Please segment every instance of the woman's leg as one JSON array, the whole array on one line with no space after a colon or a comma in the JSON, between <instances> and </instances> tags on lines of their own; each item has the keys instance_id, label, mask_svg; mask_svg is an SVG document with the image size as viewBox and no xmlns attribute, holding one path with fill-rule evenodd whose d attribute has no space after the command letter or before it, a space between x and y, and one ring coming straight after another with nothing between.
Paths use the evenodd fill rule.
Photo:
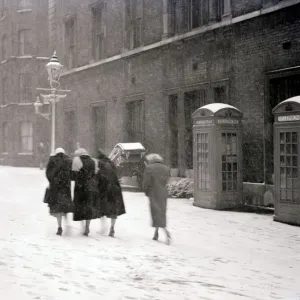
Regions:
<instances>
[{"instance_id":1,"label":"woman's leg","mask_svg":"<svg viewBox=\"0 0 300 300\"><path fill-rule=\"evenodd\" d=\"M88 235L90 231L89 229L91 220L86 220L85 229L85 230L83 234L83 235L88 236Z\"/></svg>"},{"instance_id":2,"label":"woman's leg","mask_svg":"<svg viewBox=\"0 0 300 300\"><path fill-rule=\"evenodd\" d=\"M111 220L111 226L109 236L114 237L115 232L114 229L116 222L116 217L112 217Z\"/></svg>"},{"instance_id":3,"label":"woman's leg","mask_svg":"<svg viewBox=\"0 0 300 300\"><path fill-rule=\"evenodd\" d=\"M56 215L58 226L57 235L61 235L62 233L62 214L58 214Z\"/></svg>"},{"instance_id":4,"label":"woman's leg","mask_svg":"<svg viewBox=\"0 0 300 300\"><path fill-rule=\"evenodd\" d=\"M166 229L168 228L164 228L165 233L167 238L166 244L169 245L170 245L171 241L171 237L170 232Z\"/></svg>"},{"instance_id":5,"label":"woman's leg","mask_svg":"<svg viewBox=\"0 0 300 300\"><path fill-rule=\"evenodd\" d=\"M155 230L153 240L158 240L159 235L158 230L159 232L159 228L155 228Z\"/></svg>"}]
</instances>

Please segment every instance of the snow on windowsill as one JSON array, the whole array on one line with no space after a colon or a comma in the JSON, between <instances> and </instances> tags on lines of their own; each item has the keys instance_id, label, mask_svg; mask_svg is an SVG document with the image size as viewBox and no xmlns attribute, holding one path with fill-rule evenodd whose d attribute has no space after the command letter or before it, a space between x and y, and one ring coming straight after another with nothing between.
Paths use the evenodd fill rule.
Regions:
<instances>
[{"instance_id":1,"label":"snow on windowsill","mask_svg":"<svg viewBox=\"0 0 300 300\"><path fill-rule=\"evenodd\" d=\"M33 152L20 152L22 153L18 153L18 155L23 156L29 156L33 155Z\"/></svg>"},{"instance_id":2,"label":"snow on windowsill","mask_svg":"<svg viewBox=\"0 0 300 300\"><path fill-rule=\"evenodd\" d=\"M17 10L17 13L31 12L32 12L32 9L28 8L23 8L25 9L21 9Z\"/></svg>"},{"instance_id":3,"label":"snow on windowsill","mask_svg":"<svg viewBox=\"0 0 300 300\"><path fill-rule=\"evenodd\" d=\"M8 155L8 152L2 152L2 155Z\"/></svg>"}]
</instances>

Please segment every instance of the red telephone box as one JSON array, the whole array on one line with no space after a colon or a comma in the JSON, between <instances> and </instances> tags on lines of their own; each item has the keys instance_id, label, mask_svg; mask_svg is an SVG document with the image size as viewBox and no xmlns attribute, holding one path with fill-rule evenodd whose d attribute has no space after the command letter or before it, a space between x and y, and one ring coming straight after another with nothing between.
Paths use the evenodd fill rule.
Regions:
<instances>
[{"instance_id":1,"label":"red telephone box","mask_svg":"<svg viewBox=\"0 0 300 300\"><path fill-rule=\"evenodd\" d=\"M194 149L193 153L194 175L194 205L201 207L215 209L232 209L243 205L242 200L242 192L243 188L242 171L242 112L233 106L221 103L213 103L204 106L196 110L192 115L193 121L193 133Z\"/></svg>"},{"instance_id":2,"label":"red telephone box","mask_svg":"<svg viewBox=\"0 0 300 300\"><path fill-rule=\"evenodd\" d=\"M273 113L275 117L274 130L274 169L275 211L274 220L291 224L300 225L300 164L299 160L300 142L300 95L286 100L277 105L273 110Z\"/></svg>"}]
</instances>

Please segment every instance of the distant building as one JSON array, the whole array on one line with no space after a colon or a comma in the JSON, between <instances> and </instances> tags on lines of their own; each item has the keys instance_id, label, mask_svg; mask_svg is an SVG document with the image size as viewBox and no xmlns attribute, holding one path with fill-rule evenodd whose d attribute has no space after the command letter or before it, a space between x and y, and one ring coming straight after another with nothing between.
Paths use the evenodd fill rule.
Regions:
<instances>
[{"instance_id":1,"label":"distant building","mask_svg":"<svg viewBox=\"0 0 300 300\"><path fill-rule=\"evenodd\" d=\"M48 87L47 78L47 73L45 67L51 53L49 50L48 29L48 1L44 0L38 1L17 1L1 0L0 5L0 103L1 151L0 155L2 164L21 166L34 166L38 164L36 155L37 145L41 142L47 143L50 137L48 121L39 116L35 115L34 108L32 104L37 98L36 86Z\"/></svg>"}]
</instances>

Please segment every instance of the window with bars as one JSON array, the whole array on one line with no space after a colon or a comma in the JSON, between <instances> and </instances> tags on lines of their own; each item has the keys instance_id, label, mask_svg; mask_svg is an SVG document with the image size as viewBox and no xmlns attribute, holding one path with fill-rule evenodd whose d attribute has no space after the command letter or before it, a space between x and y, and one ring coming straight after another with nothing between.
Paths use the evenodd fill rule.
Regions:
<instances>
[{"instance_id":1,"label":"window with bars","mask_svg":"<svg viewBox=\"0 0 300 300\"><path fill-rule=\"evenodd\" d=\"M22 153L29 153L29 154L33 152L33 124L29 122L21 122L20 125L19 129L20 135L19 133L20 138L19 151Z\"/></svg>"},{"instance_id":2,"label":"window with bars","mask_svg":"<svg viewBox=\"0 0 300 300\"><path fill-rule=\"evenodd\" d=\"M300 202L298 190L299 182L298 173L298 132L281 132L280 135L280 197L280 203L295 203L299 204Z\"/></svg>"},{"instance_id":3,"label":"window with bars","mask_svg":"<svg viewBox=\"0 0 300 300\"><path fill-rule=\"evenodd\" d=\"M143 101L141 100L137 100L135 101L131 101L126 104L127 114L127 128L128 142L139 142L143 143L144 135L144 110Z\"/></svg>"},{"instance_id":4,"label":"window with bars","mask_svg":"<svg viewBox=\"0 0 300 300\"><path fill-rule=\"evenodd\" d=\"M4 61L7 57L7 36L5 35L3 35L1 42L1 61Z\"/></svg>"},{"instance_id":5,"label":"window with bars","mask_svg":"<svg viewBox=\"0 0 300 300\"><path fill-rule=\"evenodd\" d=\"M223 132L222 135L221 146L222 144L222 191L236 191L238 183L237 172L238 165L237 158L237 134L232 132Z\"/></svg>"},{"instance_id":6,"label":"window with bars","mask_svg":"<svg viewBox=\"0 0 300 300\"><path fill-rule=\"evenodd\" d=\"M103 9L104 11L103 5L99 7L97 7L92 9L92 27L93 35L92 46L93 56L94 60L99 60L105 58L105 38L106 32L104 20L103 15Z\"/></svg>"},{"instance_id":7,"label":"window with bars","mask_svg":"<svg viewBox=\"0 0 300 300\"><path fill-rule=\"evenodd\" d=\"M19 30L19 39L18 37L19 43L19 56L25 55L29 55L31 51L31 29L21 29L23 30Z\"/></svg>"},{"instance_id":8,"label":"window with bars","mask_svg":"<svg viewBox=\"0 0 300 300\"><path fill-rule=\"evenodd\" d=\"M142 46L142 30L143 8L143 1L141 0L126 0L125 3L125 32L126 30L125 43L127 48L136 48Z\"/></svg>"},{"instance_id":9,"label":"window with bars","mask_svg":"<svg viewBox=\"0 0 300 300\"><path fill-rule=\"evenodd\" d=\"M32 89L32 75L29 73L24 73L19 75L19 79L20 95L20 103L30 103L33 101L32 96L33 98Z\"/></svg>"},{"instance_id":10,"label":"window with bars","mask_svg":"<svg viewBox=\"0 0 300 300\"><path fill-rule=\"evenodd\" d=\"M197 157L196 155L198 178L198 189L204 191L208 190L212 187L211 186L209 167L209 160L208 133L200 133L198 134L197 135Z\"/></svg>"},{"instance_id":11,"label":"window with bars","mask_svg":"<svg viewBox=\"0 0 300 300\"><path fill-rule=\"evenodd\" d=\"M8 81L7 77L3 77L5 78L2 78L2 105L6 105L8 102Z\"/></svg>"},{"instance_id":12,"label":"window with bars","mask_svg":"<svg viewBox=\"0 0 300 300\"><path fill-rule=\"evenodd\" d=\"M7 153L9 151L8 138L9 138L8 133L8 123L6 122L5 121L2 125L2 151L3 153Z\"/></svg>"},{"instance_id":13,"label":"window with bars","mask_svg":"<svg viewBox=\"0 0 300 300\"><path fill-rule=\"evenodd\" d=\"M68 68L72 68L76 66L76 30L75 17L73 17L65 21L65 41L66 59L66 63Z\"/></svg>"}]
</instances>

